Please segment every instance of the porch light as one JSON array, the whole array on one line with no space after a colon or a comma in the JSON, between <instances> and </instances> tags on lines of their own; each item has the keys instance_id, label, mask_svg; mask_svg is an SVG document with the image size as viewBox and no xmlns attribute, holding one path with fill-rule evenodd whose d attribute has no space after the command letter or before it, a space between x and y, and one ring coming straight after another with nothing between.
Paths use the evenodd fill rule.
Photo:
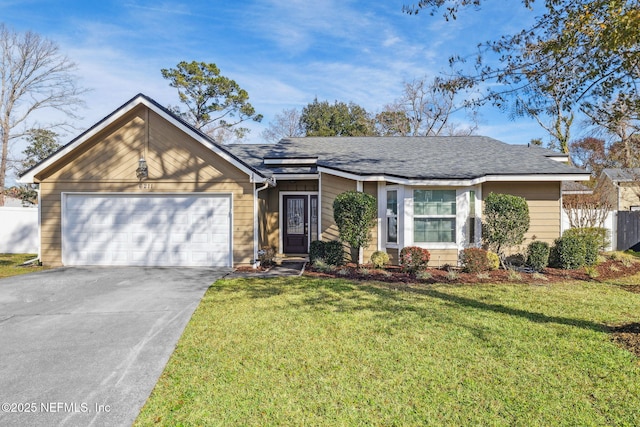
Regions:
<instances>
[{"instance_id":1,"label":"porch light","mask_svg":"<svg viewBox=\"0 0 640 427\"><path fill-rule=\"evenodd\" d=\"M138 167L136 170L136 174L137 178L141 181L147 178L148 176L148 169L146 161L144 158L140 158Z\"/></svg>"}]
</instances>

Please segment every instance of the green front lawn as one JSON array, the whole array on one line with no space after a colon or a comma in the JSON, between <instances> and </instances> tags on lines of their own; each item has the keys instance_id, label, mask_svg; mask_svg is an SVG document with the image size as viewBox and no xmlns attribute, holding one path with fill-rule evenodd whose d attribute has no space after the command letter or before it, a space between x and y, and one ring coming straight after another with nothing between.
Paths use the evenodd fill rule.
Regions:
<instances>
[{"instance_id":1,"label":"green front lawn","mask_svg":"<svg viewBox=\"0 0 640 427\"><path fill-rule=\"evenodd\" d=\"M20 266L25 262L31 260L38 256L34 254L0 254L0 278L8 277L42 270L46 268L39 266Z\"/></svg>"},{"instance_id":2,"label":"green front lawn","mask_svg":"<svg viewBox=\"0 0 640 427\"><path fill-rule=\"evenodd\" d=\"M424 285L395 290L393 285L351 282L347 280L294 277L273 279L239 279L218 281L209 289L185 331L160 380L138 418L135 425L484 425L569 426L640 425L640 366L636 356L614 345L606 326L640 321L640 296L610 284L580 282L538 285Z\"/></svg>"}]
</instances>

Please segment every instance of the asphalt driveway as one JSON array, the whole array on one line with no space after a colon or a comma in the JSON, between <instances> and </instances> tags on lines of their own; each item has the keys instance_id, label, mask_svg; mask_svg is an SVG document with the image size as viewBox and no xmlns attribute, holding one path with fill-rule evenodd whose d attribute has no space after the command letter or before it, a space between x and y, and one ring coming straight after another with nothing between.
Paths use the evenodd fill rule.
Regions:
<instances>
[{"instance_id":1,"label":"asphalt driveway","mask_svg":"<svg viewBox=\"0 0 640 427\"><path fill-rule=\"evenodd\" d=\"M65 425L70 426L130 426L153 388L186 325L208 286L229 270L182 268L85 268L62 268L0 280L0 425L33 426Z\"/></svg>"}]
</instances>

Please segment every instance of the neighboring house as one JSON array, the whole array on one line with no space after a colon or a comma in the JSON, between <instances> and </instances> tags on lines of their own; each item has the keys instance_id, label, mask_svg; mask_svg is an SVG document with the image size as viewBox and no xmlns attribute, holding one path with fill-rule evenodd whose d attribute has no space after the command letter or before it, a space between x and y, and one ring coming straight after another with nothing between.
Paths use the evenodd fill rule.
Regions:
<instances>
[{"instance_id":1,"label":"neighboring house","mask_svg":"<svg viewBox=\"0 0 640 427\"><path fill-rule=\"evenodd\" d=\"M617 250L625 250L632 249L640 252L640 168L607 168L602 171L598 183L600 192L606 196L612 208L612 216L616 217L612 220L611 235L612 247Z\"/></svg>"},{"instance_id":2,"label":"neighboring house","mask_svg":"<svg viewBox=\"0 0 640 427\"><path fill-rule=\"evenodd\" d=\"M372 231L374 243L363 252L366 261L374 250L387 251L395 262L402 247L414 245L430 249L432 264L457 264L460 249L480 244L482 201L490 192L515 194L527 198L532 224L526 237L552 242L561 232L561 183L589 179L589 173L566 165L567 156L534 147L511 145L486 137L422 137L294 138L268 145L219 145L146 96L140 94L21 177L21 182L40 183L42 262L47 265L93 265L230 266L254 263L259 249L270 245L283 255L307 254L311 240L336 240L339 234L333 218L332 204L337 195L348 190L365 191L378 200L378 222ZM146 168L148 176L138 179L136 172Z\"/></svg>"},{"instance_id":3,"label":"neighboring house","mask_svg":"<svg viewBox=\"0 0 640 427\"><path fill-rule=\"evenodd\" d=\"M640 210L640 168L625 169L617 168L606 168L601 173L598 185L603 189L603 193L609 197L609 201L614 211L633 211Z\"/></svg>"}]
</instances>

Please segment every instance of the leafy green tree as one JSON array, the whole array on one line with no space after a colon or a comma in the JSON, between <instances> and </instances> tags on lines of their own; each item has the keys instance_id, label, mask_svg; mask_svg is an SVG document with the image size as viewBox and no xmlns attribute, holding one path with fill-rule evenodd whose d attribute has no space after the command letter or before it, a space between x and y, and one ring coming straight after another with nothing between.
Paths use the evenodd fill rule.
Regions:
<instances>
[{"instance_id":1,"label":"leafy green tree","mask_svg":"<svg viewBox=\"0 0 640 427\"><path fill-rule=\"evenodd\" d=\"M350 245L352 261L357 263L360 249L368 246L372 240L371 230L374 225L377 214L377 206L376 199L367 193L354 191L348 191L337 195L333 203L334 219L339 231L340 240Z\"/></svg>"},{"instance_id":2,"label":"leafy green tree","mask_svg":"<svg viewBox=\"0 0 640 427\"><path fill-rule=\"evenodd\" d=\"M303 108L300 120L301 125L305 132L306 136L369 136L376 135L373 121L368 112L362 107L352 102L348 104L336 101L332 106L328 101L320 101L316 98L314 101Z\"/></svg>"},{"instance_id":3,"label":"leafy green tree","mask_svg":"<svg viewBox=\"0 0 640 427\"><path fill-rule=\"evenodd\" d=\"M528 204L524 198L515 195L491 193L486 197L484 204L484 210L482 231L484 242L499 255L503 266L505 257L504 249L513 246L521 244L524 240L524 235L529 230L530 221Z\"/></svg>"},{"instance_id":4,"label":"leafy green tree","mask_svg":"<svg viewBox=\"0 0 640 427\"><path fill-rule=\"evenodd\" d=\"M640 44L640 8L637 0L545 0L544 7L530 27L480 44L477 58L471 69L460 70L468 87L478 87L482 82L488 89L482 101L492 101L501 108L515 102L516 111L538 118L543 114L551 118L546 128L564 151L568 140L568 127L576 109L585 110L621 98L614 106L622 110L640 111L640 74L638 70L638 51ZM487 0L420 0L417 4L405 6L404 10L412 14L427 9L432 15L441 10L447 20L454 19L465 8L479 8ZM456 55L451 60L464 68L466 55ZM520 0L525 7L532 9L536 0ZM491 86L487 82L499 83Z\"/></svg>"},{"instance_id":5,"label":"leafy green tree","mask_svg":"<svg viewBox=\"0 0 640 427\"><path fill-rule=\"evenodd\" d=\"M19 173L22 174L57 151L61 146L58 141L58 134L55 132L48 129L36 128L28 130L26 140L28 144L22 153L24 157L21 163L21 169Z\"/></svg>"},{"instance_id":6,"label":"leafy green tree","mask_svg":"<svg viewBox=\"0 0 640 427\"><path fill-rule=\"evenodd\" d=\"M262 114L257 114L254 108L249 102L248 92L240 87L235 81L221 75L218 67L212 63L181 61L176 68L161 69L162 76L170 82L170 86L177 89L180 101L186 106L186 111L182 110L178 107L170 107L173 111L196 128L211 135L230 130L235 134L237 138L242 138L250 129L237 126L248 119L259 123L263 118Z\"/></svg>"},{"instance_id":7,"label":"leafy green tree","mask_svg":"<svg viewBox=\"0 0 640 427\"><path fill-rule=\"evenodd\" d=\"M59 134L47 129L36 128L28 131L26 139L28 145L22 153L24 157L21 163L20 175L24 173L56 152L61 147L57 140ZM35 204L37 199L37 184L29 184L18 187L18 197L24 202Z\"/></svg>"}]
</instances>

